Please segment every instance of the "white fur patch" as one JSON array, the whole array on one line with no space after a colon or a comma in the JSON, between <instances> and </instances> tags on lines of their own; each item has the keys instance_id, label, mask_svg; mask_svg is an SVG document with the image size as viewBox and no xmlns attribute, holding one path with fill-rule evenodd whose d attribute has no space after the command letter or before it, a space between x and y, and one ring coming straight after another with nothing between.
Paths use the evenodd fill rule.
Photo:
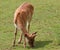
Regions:
<instances>
[{"instance_id":1,"label":"white fur patch","mask_svg":"<svg viewBox=\"0 0 60 50\"><path fill-rule=\"evenodd\" d=\"M29 23L28 21L27 24L27 28L29 24Z\"/></svg>"},{"instance_id":2,"label":"white fur patch","mask_svg":"<svg viewBox=\"0 0 60 50\"><path fill-rule=\"evenodd\" d=\"M19 28L14 22L14 26L19 30L20 30L20 26Z\"/></svg>"},{"instance_id":3,"label":"white fur patch","mask_svg":"<svg viewBox=\"0 0 60 50\"><path fill-rule=\"evenodd\" d=\"M17 26L14 22L14 25L17 29Z\"/></svg>"}]
</instances>

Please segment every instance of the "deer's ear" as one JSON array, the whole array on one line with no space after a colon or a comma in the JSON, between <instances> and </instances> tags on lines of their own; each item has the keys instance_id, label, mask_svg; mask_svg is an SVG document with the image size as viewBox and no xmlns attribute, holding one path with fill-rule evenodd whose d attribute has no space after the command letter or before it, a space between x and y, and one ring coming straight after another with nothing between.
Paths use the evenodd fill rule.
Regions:
<instances>
[{"instance_id":1,"label":"deer's ear","mask_svg":"<svg viewBox=\"0 0 60 50\"><path fill-rule=\"evenodd\" d=\"M36 35L37 32L33 32L35 33L32 33L32 35Z\"/></svg>"},{"instance_id":2,"label":"deer's ear","mask_svg":"<svg viewBox=\"0 0 60 50\"><path fill-rule=\"evenodd\" d=\"M35 34L31 36L33 37L34 38L38 35Z\"/></svg>"},{"instance_id":3,"label":"deer's ear","mask_svg":"<svg viewBox=\"0 0 60 50\"><path fill-rule=\"evenodd\" d=\"M32 32L32 36L34 39L37 35L35 34L38 32L34 32L33 34Z\"/></svg>"}]
</instances>

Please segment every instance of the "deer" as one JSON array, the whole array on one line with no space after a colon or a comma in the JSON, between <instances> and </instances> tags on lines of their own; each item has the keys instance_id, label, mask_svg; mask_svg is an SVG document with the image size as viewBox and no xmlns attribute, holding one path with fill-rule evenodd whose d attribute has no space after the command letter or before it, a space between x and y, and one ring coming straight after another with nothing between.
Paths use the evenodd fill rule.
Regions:
<instances>
[{"instance_id":1,"label":"deer","mask_svg":"<svg viewBox=\"0 0 60 50\"><path fill-rule=\"evenodd\" d=\"M29 34L30 25L31 19L32 21L32 17L34 10L34 9L33 5L27 2L25 2L19 6L16 10L14 14L14 20L13 20L15 28L15 32L14 35L15 33L14 37L13 46L15 46L17 33L17 30L21 30L22 32L19 38L18 43L19 44L20 44L22 40L22 36L24 36L24 49L26 46L26 38L28 41L28 43L30 47L34 47L34 43L36 35L37 32L36 32ZM26 27L27 27L27 28L26 29Z\"/></svg>"}]
</instances>

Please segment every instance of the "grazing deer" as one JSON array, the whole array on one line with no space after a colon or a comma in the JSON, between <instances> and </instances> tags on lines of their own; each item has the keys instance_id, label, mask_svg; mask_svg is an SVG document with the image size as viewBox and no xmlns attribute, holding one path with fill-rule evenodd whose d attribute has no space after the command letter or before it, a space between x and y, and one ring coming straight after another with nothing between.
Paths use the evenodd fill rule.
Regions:
<instances>
[{"instance_id":1,"label":"grazing deer","mask_svg":"<svg viewBox=\"0 0 60 50\"><path fill-rule=\"evenodd\" d=\"M29 43L30 47L34 47L34 39L36 35L36 32L31 34L29 34L30 23L31 21L34 9L34 8L31 4L27 3L23 3L20 7L17 8L14 14L14 19L15 31L15 36L13 44L14 47L15 45L17 32L17 28L19 31L21 28L22 33L19 39L18 45L19 43L20 45L22 38L23 34L24 36L24 47L26 47L26 39L25 39L26 37L28 41L28 45ZM29 28L26 28L27 27Z\"/></svg>"}]
</instances>

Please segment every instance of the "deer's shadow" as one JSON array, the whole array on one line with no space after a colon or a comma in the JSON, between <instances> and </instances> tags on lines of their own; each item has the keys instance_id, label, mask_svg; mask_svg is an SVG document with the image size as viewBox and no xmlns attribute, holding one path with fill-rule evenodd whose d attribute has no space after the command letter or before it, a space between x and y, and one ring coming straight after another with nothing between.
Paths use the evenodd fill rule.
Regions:
<instances>
[{"instance_id":1,"label":"deer's shadow","mask_svg":"<svg viewBox=\"0 0 60 50\"><path fill-rule=\"evenodd\" d=\"M49 44L53 42L51 41L36 41L35 43L35 47L33 48L39 48L44 47L44 46Z\"/></svg>"}]
</instances>

